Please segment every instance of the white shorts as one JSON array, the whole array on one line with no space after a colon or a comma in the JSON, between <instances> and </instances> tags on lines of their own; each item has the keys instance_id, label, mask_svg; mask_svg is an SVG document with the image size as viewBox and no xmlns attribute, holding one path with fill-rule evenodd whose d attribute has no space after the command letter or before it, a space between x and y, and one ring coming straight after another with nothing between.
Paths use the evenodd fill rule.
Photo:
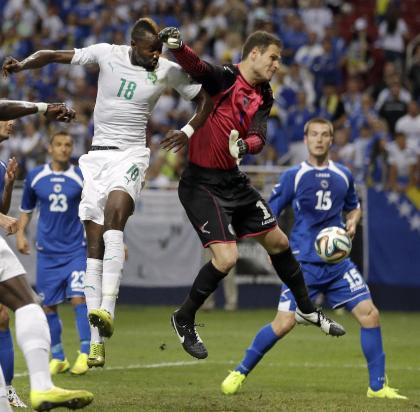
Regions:
<instances>
[{"instance_id":1,"label":"white shorts","mask_svg":"<svg viewBox=\"0 0 420 412\"><path fill-rule=\"evenodd\" d=\"M90 220L100 225L104 225L104 210L107 198L110 192L114 190L121 190L126 192L132 197L134 202L138 199L144 183L146 171L149 165L150 155L150 149L146 148L130 148L118 150L102 150L90 151L79 158L79 166L82 172L84 180L84 185L79 210L79 216L82 221L86 220Z\"/></svg>"},{"instance_id":2,"label":"white shorts","mask_svg":"<svg viewBox=\"0 0 420 412\"><path fill-rule=\"evenodd\" d=\"M18 259L5 240L0 236L0 283L19 275L27 273Z\"/></svg>"}]
</instances>

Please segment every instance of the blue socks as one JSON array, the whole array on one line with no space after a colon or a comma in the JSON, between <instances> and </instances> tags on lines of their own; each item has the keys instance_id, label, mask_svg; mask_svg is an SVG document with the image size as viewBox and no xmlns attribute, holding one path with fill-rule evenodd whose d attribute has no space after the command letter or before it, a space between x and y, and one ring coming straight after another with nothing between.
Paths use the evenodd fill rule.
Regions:
<instances>
[{"instance_id":1,"label":"blue socks","mask_svg":"<svg viewBox=\"0 0 420 412\"><path fill-rule=\"evenodd\" d=\"M258 363L261 360L265 353L269 351L272 347L279 339L279 338L274 332L270 323L261 328L255 337L250 347L246 351L245 356L239 365L235 370L243 374L247 375Z\"/></svg>"},{"instance_id":2,"label":"blue socks","mask_svg":"<svg viewBox=\"0 0 420 412\"><path fill-rule=\"evenodd\" d=\"M65 357L61 340L62 326L58 313L48 313L46 315L50 331L51 339L51 354L53 359L58 359L62 361Z\"/></svg>"},{"instance_id":3,"label":"blue socks","mask_svg":"<svg viewBox=\"0 0 420 412\"><path fill-rule=\"evenodd\" d=\"M80 352L89 354L90 342L90 329L87 312L87 307L85 303L76 305L74 308L76 319L77 328L79 333L80 341Z\"/></svg>"},{"instance_id":4,"label":"blue socks","mask_svg":"<svg viewBox=\"0 0 420 412\"><path fill-rule=\"evenodd\" d=\"M4 376L6 385L11 385L14 375L14 354L13 343L10 331L10 329L4 330L6 331L0 330L0 365L3 371Z\"/></svg>"},{"instance_id":5,"label":"blue socks","mask_svg":"<svg viewBox=\"0 0 420 412\"><path fill-rule=\"evenodd\" d=\"M376 391L381 390L385 382L385 355L383 351L381 332L380 326L373 328L361 328L361 344L363 352L367 362L369 377L369 385L372 390Z\"/></svg>"}]
</instances>

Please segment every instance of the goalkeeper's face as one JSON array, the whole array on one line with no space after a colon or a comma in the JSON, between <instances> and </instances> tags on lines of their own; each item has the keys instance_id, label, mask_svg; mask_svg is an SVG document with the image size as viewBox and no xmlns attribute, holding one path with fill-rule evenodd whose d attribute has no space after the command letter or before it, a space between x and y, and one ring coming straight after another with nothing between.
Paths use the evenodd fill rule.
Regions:
<instances>
[{"instance_id":1,"label":"goalkeeper's face","mask_svg":"<svg viewBox=\"0 0 420 412\"><path fill-rule=\"evenodd\" d=\"M279 47L275 45L271 45L262 52L257 46L251 53L251 59L253 67L254 74L256 78L258 83L263 82L270 81L275 73L280 67L281 55L281 51Z\"/></svg>"},{"instance_id":2,"label":"goalkeeper's face","mask_svg":"<svg viewBox=\"0 0 420 412\"><path fill-rule=\"evenodd\" d=\"M148 71L154 71L158 65L158 61L162 51L162 44L157 35L149 34L141 38L131 40L131 45L132 51L131 60L133 64L144 67Z\"/></svg>"}]
</instances>

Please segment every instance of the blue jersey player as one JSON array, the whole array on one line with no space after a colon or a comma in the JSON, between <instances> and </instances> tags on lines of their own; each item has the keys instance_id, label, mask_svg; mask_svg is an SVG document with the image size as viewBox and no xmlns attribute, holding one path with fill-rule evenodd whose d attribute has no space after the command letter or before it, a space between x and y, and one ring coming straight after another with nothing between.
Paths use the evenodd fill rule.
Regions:
<instances>
[{"instance_id":1,"label":"blue jersey player","mask_svg":"<svg viewBox=\"0 0 420 412\"><path fill-rule=\"evenodd\" d=\"M304 140L309 154L308 160L287 170L281 177L279 182L274 188L269 202L274 214L278 216L289 204L293 207L295 220L290 239L292 250L301 265L309 295L313 299L318 293L323 293L333 308L343 307L350 311L361 326L361 344L369 372L369 387L366 396L373 398L407 399L399 394L397 390L388 386L385 377L385 356L383 349L378 309L374 305L367 285L356 267L350 259L334 264L328 264L320 260L314 249L314 240L321 229L331 226L344 226L350 236L354 236L361 213L351 173L347 168L328 159L329 149L333 140L333 125L323 118L314 118L306 123L304 130ZM297 322L305 323L296 313L296 303L289 289L283 284L277 314L272 322L263 327L257 334L241 362L224 380L221 387L223 393L229 395L237 392L248 375L263 357L266 352L272 348L277 341L285 336L293 329ZM342 217L343 211L346 215L344 223Z\"/></svg>"},{"instance_id":2,"label":"blue jersey player","mask_svg":"<svg viewBox=\"0 0 420 412\"><path fill-rule=\"evenodd\" d=\"M17 245L19 252L29 254L29 245L24 233L34 209L38 208L39 214L36 238L37 264L36 288L43 301L43 306L46 313L51 335L51 347L52 359L50 363L50 370L52 374L62 373L70 369L71 373L79 375L88 372L87 357L89 352L90 332L84 293L84 278L86 267L86 247L83 227L78 216L78 209L81 198L83 179L80 169L69 163L73 147L72 137L64 132L59 132L52 136L48 150L51 157L51 163L36 167L28 173L25 183L21 207L20 228L17 234ZM74 308L80 340L80 352L72 369L65 356L61 340L62 326L58 313L57 305L69 298Z\"/></svg>"}]
</instances>

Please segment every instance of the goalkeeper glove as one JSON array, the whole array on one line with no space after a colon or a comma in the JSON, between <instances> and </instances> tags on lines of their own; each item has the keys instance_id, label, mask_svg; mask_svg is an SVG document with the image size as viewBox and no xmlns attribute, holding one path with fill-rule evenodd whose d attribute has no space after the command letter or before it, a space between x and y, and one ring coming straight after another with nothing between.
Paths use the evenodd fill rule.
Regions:
<instances>
[{"instance_id":1,"label":"goalkeeper glove","mask_svg":"<svg viewBox=\"0 0 420 412\"><path fill-rule=\"evenodd\" d=\"M181 47L183 43L182 41L180 32L178 28L174 27L167 27L163 29L158 33L158 36L162 43L163 43L170 49L176 49L174 50L181 48Z\"/></svg>"},{"instance_id":2,"label":"goalkeeper glove","mask_svg":"<svg viewBox=\"0 0 420 412\"><path fill-rule=\"evenodd\" d=\"M239 133L237 130L233 129L230 133L229 140L229 151L232 157L236 158L237 159L237 163L239 163L240 159L247 153L248 149L247 143L241 138L237 138L239 137Z\"/></svg>"}]
</instances>

